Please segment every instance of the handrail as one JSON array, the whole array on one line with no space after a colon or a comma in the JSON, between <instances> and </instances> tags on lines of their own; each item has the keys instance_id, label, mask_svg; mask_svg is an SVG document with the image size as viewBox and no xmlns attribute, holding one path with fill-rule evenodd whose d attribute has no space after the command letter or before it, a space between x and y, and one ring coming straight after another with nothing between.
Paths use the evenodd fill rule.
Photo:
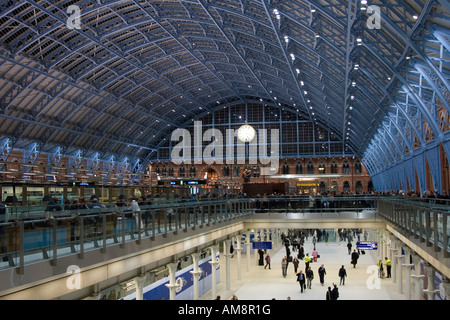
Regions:
<instances>
[{"instance_id":1,"label":"handrail","mask_svg":"<svg viewBox=\"0 0 450 320\"><path fill-rule=\"evenodd\" d=\"M168 233L197 228L245 216L252 212L249 199L235 199L231 201L220 200L191 203L168 204L157 206L141 206L139 211L131 211L129 207L118 207L46 212L34 212L29 219L13 219L7 222L0 223L0 235L4 246L0 255L0 269L16 267L19 274L23 274L25 264L49 259L52 265L56 265L59 257L71 254L77 254L82 259L86 251L100 248L104 254L108 246L115 245L125 246L126 242L133 241L140 242L142 238L147 237L154 241L157 235L167 236Z\"/></svg>"},{"instance_id":2,"label":"handrail","mask_svg":"<svg viewBox=\"0 0 450 320\"><path fill-rule=\"evenodd\" d=\"M434 252L438 252L442 251L445 258L450 257L450 247L449 238L450 232L448 224L448 216L450 211L448 206L428 206L421 203L419 204L409 201L398 201L394 199L380 199L378 202L378 209L379 215L397 227L403 230L404 234L411 236L420 241L426 243L426 247L433 247Z\"/></svg>"},{"instance_id":3,"label":"handrail","mask_svg":"<svg viewBox=\"0 0 450 320\"><path fill-rule=\"evenodd\" d=\"M435 250L444 249L448 256L449 246L447 224L449 206L421 201L414 201L400 197L358 196L354 197L279 197L257 198L223 198L168 202L160 201L147 205L141 205L138 212L131 211L129 207L119 207L109 206L102 208L48 212L42 211L34 211L26 215L12 215L9 221L0 223L0 236L4 246L0 254L0 270L19 266L18 273L23 272L24 264L48 259L55 265L60 255L78 254L82 259L85 251L99 248L105 253L108 246L119 244L124 247L127 241L140 241L148 236L153 241L158 234L166 237L170 233L176 233L202 227L239 217L248 217L252 215L265 214L277 216L277 213L286 213L285 219L289 213L303 213L304 218L325 218L337 213L336 217L347 212L376 212L385 219L397 225L431 245L435 245ZM356 215L356 219L365 217Z\"/></svg>"}]
</instances>

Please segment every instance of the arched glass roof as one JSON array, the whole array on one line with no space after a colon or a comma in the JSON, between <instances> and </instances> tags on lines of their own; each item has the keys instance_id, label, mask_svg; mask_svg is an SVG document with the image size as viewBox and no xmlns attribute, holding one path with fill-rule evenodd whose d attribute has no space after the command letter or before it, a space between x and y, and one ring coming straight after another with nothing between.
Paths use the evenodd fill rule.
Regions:
<instances>
[{"instance_id":1,"label":"arched glass roof","mask_svg":"<svg viewBox=\"0 0 450 320\"><path fill-rule=\"evenodd\" d=\"M258 100L294 112L326 129L362 159L371 173L429 142L443 143L448 141L450 90L449 4L444 0L257 0L137 0L117 1L111 0L63 1L23 0L0 2L0 135L11 138L15 147L26 146L30 141L39 142L42 152L60 145L66 154L81 148L86 155L96 152L105 157L109 155L125 156L148 161L156 154L163 141L174 129L183 127L217 109Z\"/></svg>"}]
</instances>

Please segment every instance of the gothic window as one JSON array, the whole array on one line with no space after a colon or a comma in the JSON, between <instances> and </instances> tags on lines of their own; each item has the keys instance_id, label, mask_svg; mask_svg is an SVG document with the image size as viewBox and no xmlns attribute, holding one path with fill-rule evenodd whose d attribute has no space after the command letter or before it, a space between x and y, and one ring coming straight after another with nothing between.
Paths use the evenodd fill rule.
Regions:
<instances>
[{"instance_id":1,"label":"gothic window","mask_svg":"<svg viewBox=\"0 0 450 320\"><path fill-rule=\"evenodd\" d=\"M239 165L235 165L234 168L234 177L239 177L240 175L240 169Z\"/></svg>"},{"instance_id":2,"label":"gothic window","mask_svg":"<svg viewBox=\"0 0 450 320\"><path fill-rule=\"evenodd\" d=\"M196 175L196 168L195 166L191 166L190 169L190 177L195 177Z\"/></svg>"},{"instance_id":3,"label":"gothic window","mask_svg":"<svg viewBox=\"0 0 450 320\"><path fill-rule=\"evenodd\" d=\"M362 172L362 166L360 162L359 161L355 163L355 174L361 174Z\"/></svg>"},{"instance_id":4,"label":"gothic window","mask_svg":"<svg viewBox=\"0 0 450 320\"><path fill-rule=\"evenodd\" d=\"M314 167L311 161L309 161L307 167L307 173L310 174L314 174Z\"/></svg>"},{"instance_id":5,"label":"gothic window","mask_svg":"<svg viewBox=\"0 0 450 320\"><path fill-rule=\"evenodd\" d=\"M331 166L331 172L332 174L336 174L338 173L338 169L337 165L335 161L334 160Z\"/></svg>"},{"instance_id":6,"label":"gothic window","mask_svg":"<svg viewBox=\"0 0 450 320\"><path fill-rule=\"evenodd\" d=\"M350 173L350 169L349 165L347 161L345 161L342 168L343 174L348 174Z\"/></svg>"},{"instance_id":7,"label":"gothic window","mask_svg":"<svg viewBox=\"0 0 450 320\"><path fill-rule=\"evenodd\" d=\"M183 165L181 167L180 165L179 172L179 177L185 177L185 169Z\"/></svg>"},{"instance_id":8,"label":"gothic window","mask_svg":"<svg viewBox=\"0 0 450 320\"><path fill-rule=\"evenodd\" d=\"M283 166L283 171L282 169L283 174L289 174L289 166L287 162L285 162Z\"/></svg>"}]
</instances>

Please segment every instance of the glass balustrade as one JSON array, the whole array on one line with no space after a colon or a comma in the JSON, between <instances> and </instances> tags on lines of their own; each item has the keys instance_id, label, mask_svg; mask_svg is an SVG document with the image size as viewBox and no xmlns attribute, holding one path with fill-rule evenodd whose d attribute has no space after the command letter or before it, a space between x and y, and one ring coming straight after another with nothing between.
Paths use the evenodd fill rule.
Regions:
<instances>
[{"instance_id":1,"label":"glass balustrade","mask_svg":"<svg viewBox=\"0 0 450 320\"><path fill-rule=\"evenodd\" d=\"M326 219L347 217L351 219L377 219L381 217L402 228L430 246L435 246L435 250L445 248L449 251L447 218L450 206L447 200L408 199L393 197L364 196L348 197L300 197L224 198L180 201L159 201L150 205L140 205L140 211L132 212L128 206L118 207L113 204L103 204L102 207L78 210L45 211L45 207L9 207L8 221L0 222L1 257L0 262L0 269L19 267L19 274L25 264L46 260L56 264L58 258L76 253L82 258L86 251L99 249L105 252L110 245L124 245L131 240L139 242L144 238L154 239L158 236L166 236L170 233L185 232L206 226L220 229L223 222L239 218L246 219L250 218L305 219L313 218Z\"/></svg>"}]
</instances>

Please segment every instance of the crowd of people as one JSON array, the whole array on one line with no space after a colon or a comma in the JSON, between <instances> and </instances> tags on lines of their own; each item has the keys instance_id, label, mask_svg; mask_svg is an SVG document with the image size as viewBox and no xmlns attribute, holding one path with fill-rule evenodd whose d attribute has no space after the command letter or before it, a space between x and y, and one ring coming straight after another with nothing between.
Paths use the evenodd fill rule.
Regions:
<instances>
[{"instance_id":1,"label":"crowd of people","mask_svg":"<svg viewBox=\"0 0 450 320\"><path fill-rule=\"evenodd\" d=\"M300 287L300 293L304 293L307 289L311 290L314 277L317 274L321 286L325 286L325 279L327 271L323 263L318 264L317 270L313 270L313 267L320 257L316 249L316 242L328 242L327 230L313 229L291 229L286 233L281 233L281 240L286 253L281 260L281 273L282 277L287 278L289 266L292 262L292 264L297 281ZM347 242L347 251L350 256L352 267L356 268L360 255L365 253L352 245L353 240L360 241L363 236L366 241L368 236L367 231L359 229L338 229L336 234L341 242ZM325 296L326 300L337 300L339 297L339 286L345 286L345 282L347 277L347 270L343 264L338 270L339 284L335 283L328 287ZM391 260L386 257L384 263L380 260L378 263L379 272L378 276L381 278L385 277L384 269L386 269L388 278L391 277ZM271 269L272 258L268 252L265 257L265 262L264 269ZM305 252L305 241L312 245L312 252ZM304 268L301 264L304 263Z\"/></svg>"}]
</instances>

